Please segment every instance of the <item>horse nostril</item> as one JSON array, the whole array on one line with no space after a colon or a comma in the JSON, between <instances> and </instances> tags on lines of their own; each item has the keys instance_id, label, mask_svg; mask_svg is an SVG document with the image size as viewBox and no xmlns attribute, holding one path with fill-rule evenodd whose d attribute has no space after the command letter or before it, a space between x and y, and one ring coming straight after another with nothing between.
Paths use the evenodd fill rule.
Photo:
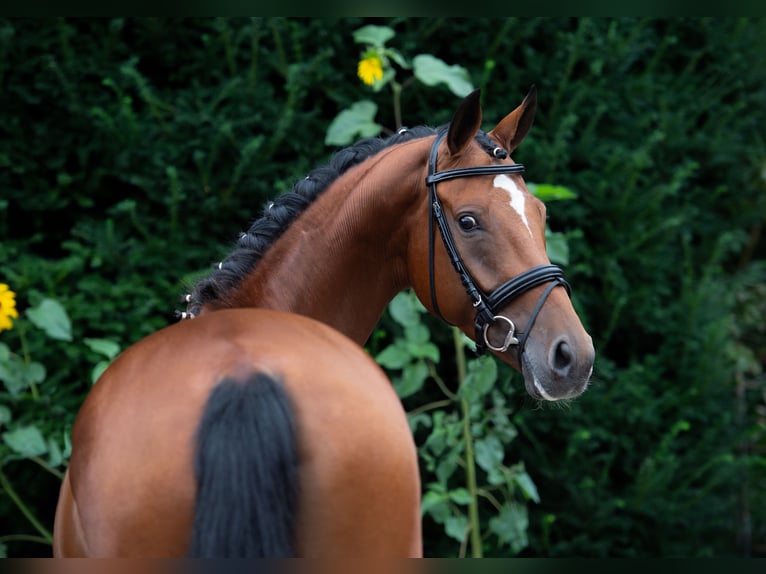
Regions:
<instances>
[{"instance_id":1,"label":"horse nostril","mask_svg":"<svg viewBox=\"0 0 766 574\"><path fill-rule=\"evenodd\" d=\"M551 368L562 376L566 376L570 367L574 361L574 354L569 344L564 340L560 340L555 346L551 359Z\"/></svg>"}]
</instances>

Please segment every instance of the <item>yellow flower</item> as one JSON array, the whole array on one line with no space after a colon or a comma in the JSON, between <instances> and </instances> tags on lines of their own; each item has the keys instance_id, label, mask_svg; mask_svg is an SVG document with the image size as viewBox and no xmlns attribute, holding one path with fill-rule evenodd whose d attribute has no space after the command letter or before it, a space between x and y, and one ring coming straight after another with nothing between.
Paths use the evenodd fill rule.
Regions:
<instances>
[{"instance_id":1,"label":"yellow flower","mask_svg":"<svg viewBox=\"0 0 766 574\"><path fill-rule=\"evenodd\" d=\"M383 77L382 61L378 56L372 55L364 58L359 62L357 72L360 79L366 84L370 86L374 85L378 81L380 81Z\"/></svg>"},{"instance_id":2,"label":"yellow flower","mask_svg":"<svg viewBox=\"0 0 766 574\"><path fill-rule=\"evenodd\" d=\"M18 313L16 310L15 293L9 289L8 285L0 283L0 331L4 330L8 330L12 328L12 324L11 317L16 318L18 317Z\"/></svg>"}]
</instances>

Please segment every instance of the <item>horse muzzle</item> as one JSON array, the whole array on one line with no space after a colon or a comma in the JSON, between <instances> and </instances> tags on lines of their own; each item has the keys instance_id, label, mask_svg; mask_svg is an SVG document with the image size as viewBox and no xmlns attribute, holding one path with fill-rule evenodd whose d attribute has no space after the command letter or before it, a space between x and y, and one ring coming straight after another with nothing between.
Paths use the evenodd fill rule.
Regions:
<instances>
[{"instance_id":1,"label":"horse muzzle","mask_svg":"<svg viewBox=\"0 0 766 574\"><path fill-rule=\"evenodd\" d=\"M526 390L532 397L540 400L555 401L577 397L585 391L592 375L595 353L591 337L584 332L576 336L565 334L559 335L548 344L535 339L529 341L524 352L519 358L521 371L524 378Z\"/></svg>"}]
</instances>

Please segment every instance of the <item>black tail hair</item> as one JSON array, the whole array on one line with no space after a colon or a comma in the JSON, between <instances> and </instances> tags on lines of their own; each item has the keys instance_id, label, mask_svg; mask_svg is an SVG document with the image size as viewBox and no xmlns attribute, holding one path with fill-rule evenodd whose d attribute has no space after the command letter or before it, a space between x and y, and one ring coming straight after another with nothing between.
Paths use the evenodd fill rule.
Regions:
<instances>
[{"instance_id":1,"label":"black tail hair","mask_svg":"<svg viewBox=\"0 0 766 574\"><path fill-rule=\"evenodd\" d=\"M243 382L228 377L215 387L210 395L197 431L194 467L197 484L197 492L190 552L191 557L223 558L228 557L290 557L295 555L294 528L298 491L297 452L292 406L281 381L263 373L255 373Z\"/></svg>"}]
</instances>

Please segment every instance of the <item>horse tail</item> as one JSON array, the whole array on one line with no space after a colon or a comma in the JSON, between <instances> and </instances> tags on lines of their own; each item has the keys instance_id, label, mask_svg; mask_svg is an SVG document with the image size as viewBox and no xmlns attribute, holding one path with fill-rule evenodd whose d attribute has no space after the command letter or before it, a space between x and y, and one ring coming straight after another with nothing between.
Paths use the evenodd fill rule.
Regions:
<instances>
[{"instance_id":1,"label":"horse tail","mask_svg":"<svg viewBox=\"0 0 766 574\"><path fill-rule=\"evenodd\" d=\"M263 373L254 373L244 381L226 378L213 389L207 402L197 431L194 469L197 485L195 511L189 555L195 557L294 557L294 528L298 490L297 451L292 406L281 381Z\"/></svg>"}]
</instances>

